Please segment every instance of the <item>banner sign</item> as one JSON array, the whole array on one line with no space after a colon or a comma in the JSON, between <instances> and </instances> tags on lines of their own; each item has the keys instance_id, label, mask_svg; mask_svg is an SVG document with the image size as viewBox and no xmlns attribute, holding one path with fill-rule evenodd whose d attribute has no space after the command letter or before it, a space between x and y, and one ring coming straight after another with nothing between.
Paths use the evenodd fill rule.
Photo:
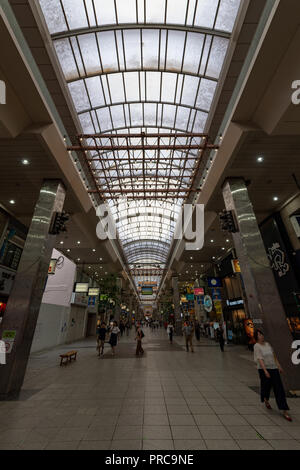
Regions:
<instances>
[{"instance_id":1,"label":"banner sign","mask_svg":"<svg viewBox=\"0 0 300 470\"><path fill-rule=\"evenodd\" d=\"M220 278L209 277L207 278L208 286L212 288L218 287L222 287L222 282Z\"/></svg>"}]
</instances>

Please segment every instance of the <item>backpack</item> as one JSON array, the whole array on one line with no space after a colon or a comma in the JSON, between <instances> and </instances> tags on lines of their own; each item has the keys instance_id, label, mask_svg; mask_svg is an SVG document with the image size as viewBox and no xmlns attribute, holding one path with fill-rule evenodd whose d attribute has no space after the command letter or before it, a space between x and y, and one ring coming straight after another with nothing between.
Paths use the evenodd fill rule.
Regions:
<instances>
[{"instance_id":1,"label":"backpack","mask_svg":"<svg viewBox=\"0 0 300 470\"><path fill-rule=\"evenodd\" d=\"M141 338L144 338L145 336L144 332L143 331L142 329L141 332Z\"/></svg>"}]
</instances>

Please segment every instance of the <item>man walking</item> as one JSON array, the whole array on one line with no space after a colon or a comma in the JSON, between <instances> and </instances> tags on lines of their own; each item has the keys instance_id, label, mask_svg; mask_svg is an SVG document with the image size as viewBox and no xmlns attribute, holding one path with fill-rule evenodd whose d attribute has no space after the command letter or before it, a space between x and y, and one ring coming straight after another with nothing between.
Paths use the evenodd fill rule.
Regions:
<instances>
[{"instance_id":1,"label":"man walking","mask_svg":"<svg viewBox=\"0 0 300 470\"><path fill-rule=\"evenodd\" d=\"M183 333L185 337L186 347L186 351L189 352L189 347L191 348L191 352L194 352L193 345L192 341L193 337L194 330L193 325L191 322L186 322L184 325L183 329Z\"/></svg>"}]
</instances>

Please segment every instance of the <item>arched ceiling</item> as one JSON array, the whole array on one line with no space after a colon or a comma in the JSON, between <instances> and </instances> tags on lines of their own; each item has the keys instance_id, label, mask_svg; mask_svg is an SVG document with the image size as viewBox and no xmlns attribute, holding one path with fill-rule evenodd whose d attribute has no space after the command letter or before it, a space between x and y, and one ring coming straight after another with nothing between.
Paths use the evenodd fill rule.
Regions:
<instances>
[{"instance_id":1,"label":"arched ceiling","mask_svg":"<svg viewBox=\"0 0 300 470\"><path fill-rule=\"evenodd\" d=\"M240 0L39 0L46 23L84 134L105 134L161 133L165 132L182 133L203 133L205 128L222 71L232 33L240 5ZM117 224L118 231L129 266L133 270L138 265L156 268L158 264L165 266L176 223L183 201L183 196L178 192L174 192L174 197L154 197L151 188L159 189L170 188L175 191L188 185L195 170L197 154L193 151L148 150L145 154L138 150L118 151L118 160L113 152L96 152L91 155L102 159L93 161L92 168ZM121 209L118 198L123 198L124 187L130 196ZM145 280L159 282L161 277L145 275ZM149 196L141 200L138 196L139 189ZM143 275L135 276L136 285L143 281ZM138 139L130 138L131 144Z\"/></svg>"}]
</instances>

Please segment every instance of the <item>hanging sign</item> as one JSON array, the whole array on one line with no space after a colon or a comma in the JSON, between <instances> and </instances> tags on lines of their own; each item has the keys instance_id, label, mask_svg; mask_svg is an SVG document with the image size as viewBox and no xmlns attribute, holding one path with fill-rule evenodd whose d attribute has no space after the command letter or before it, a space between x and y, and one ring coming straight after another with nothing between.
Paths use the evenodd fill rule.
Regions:
<instances>
[{"instance_id":1,"label":"hanging sign","mask_svg":"<svg viewBox=\"0 0 300 470\"><path fill-rule=\"evenodd\" d=\"M231 261L234 274L235 273L241 273L241 271L240 264L238 259L235 259L231 260Z\"/></svg>"},{"instance_id":2,"label":"hanging sign","mask_svg":"<svg viewBox=\"0 0 300 470\"><path fill-rule=\"evenodd\" d=\"M207 294L204 298L203 303L205 311L209 313L212 311L213 305L212 298L208 295Z\"/></svg>"}]
</instances>

